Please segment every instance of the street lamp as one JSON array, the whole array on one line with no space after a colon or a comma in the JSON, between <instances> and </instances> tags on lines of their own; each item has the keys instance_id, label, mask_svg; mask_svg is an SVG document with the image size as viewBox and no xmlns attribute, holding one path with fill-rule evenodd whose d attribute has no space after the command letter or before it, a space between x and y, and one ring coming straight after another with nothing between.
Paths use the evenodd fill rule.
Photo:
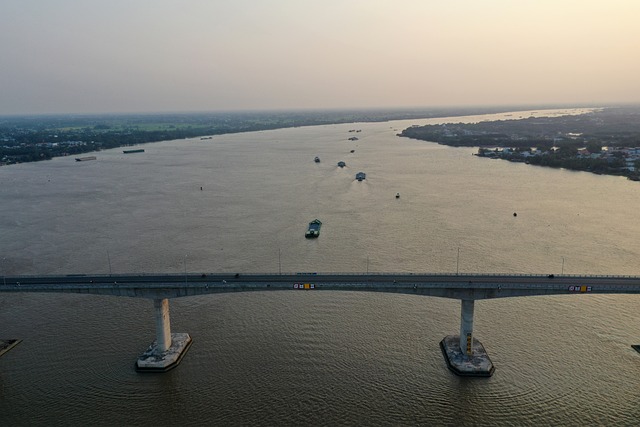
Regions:
<instances>
[{"instance_id":1,"label":"street lamp","mask_svg":"<svg viewBox=\"0 0 640 427\"><path fill-rule=\"evenodd\" d=\"M185 286L187 283L187 264L186 260L187 258L187 254L185 254L184 257L184 264L185 280Z\"/></svg>"},{"instance_id":2,"label":"street lamp","mask_svg":"<svg viewBox=\"0 0 640 427\"><path fill-rule=\"evenodd\" d=\"M564 264L565 260L563 256L562 258L562 271L561 269L562 273L561 273L563 276L564 272Z\"/></svg>"},{"instance_id":3,"label":"street lamp","mask_svg":"<svg viewBox=\"0 0 640 427\"><path fill-rule=\"evenodd\" d=\"M111 276L112 274L112 270L110 258L109 251L107 250L108 261L109 267L109 275Z\"/></svg>"},{"instance_id":4,"label":"street lamp","mask_svg":"<svg viewBox=\"0 0 640 427\"><path fill-rule=\"evenodd\" d=\"M457 250L457 254L456 271L456 275L460 274L459 273L459 261L460 253L460 249L458 246Z\"/></svg>"}]
</instances>

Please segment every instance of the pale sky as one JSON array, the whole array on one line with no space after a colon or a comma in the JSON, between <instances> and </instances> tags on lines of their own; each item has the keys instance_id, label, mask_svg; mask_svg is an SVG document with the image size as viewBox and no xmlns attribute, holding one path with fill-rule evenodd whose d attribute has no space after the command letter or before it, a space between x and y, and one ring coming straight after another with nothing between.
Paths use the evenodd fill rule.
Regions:
<instances>
[{"instance_id":1,"label":"pale sky","mask_svg":"<svg viewBox=\"0 0 640 427\"><path fill-rule=\"evenodd\" d=\"M0 114L138 112L405 107L519 104L568 104L640 103L640 0L167 0L0 0Z\"/></svg>"}]
</instances>

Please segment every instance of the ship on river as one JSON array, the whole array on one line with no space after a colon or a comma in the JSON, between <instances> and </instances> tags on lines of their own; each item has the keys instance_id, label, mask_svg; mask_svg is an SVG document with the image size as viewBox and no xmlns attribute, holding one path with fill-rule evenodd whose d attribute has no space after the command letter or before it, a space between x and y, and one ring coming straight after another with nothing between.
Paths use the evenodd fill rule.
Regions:
<instances>
[{"instance_id":1,"label":"ship on river","mask_svg":"<svg viewBox=\"0 0 640 427\"><path fill-rule=\"evenodd\" d=\"M314 219L316 220L311 221L305 234L306 239L307 238L317 238L319 235L322 224L322 222L318 219Z\"/></svg>"}]
</instances>

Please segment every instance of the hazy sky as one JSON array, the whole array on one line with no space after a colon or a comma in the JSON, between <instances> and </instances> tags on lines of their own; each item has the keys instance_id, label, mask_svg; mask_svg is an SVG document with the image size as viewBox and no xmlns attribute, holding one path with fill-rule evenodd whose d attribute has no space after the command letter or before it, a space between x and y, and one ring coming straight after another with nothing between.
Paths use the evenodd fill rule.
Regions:
<instances>
[{"instance_id":1,"label":"hazy sky","mask_svg":"<svg viewBox=\"0 0 640 427\"><path fill-rule=\"evenodd\" d=\"M591 103L640 102L640 0L174 0L0 0L0 114L193 111L314 108L391 107L556 103Z\"/></svg>"}]
</instances>

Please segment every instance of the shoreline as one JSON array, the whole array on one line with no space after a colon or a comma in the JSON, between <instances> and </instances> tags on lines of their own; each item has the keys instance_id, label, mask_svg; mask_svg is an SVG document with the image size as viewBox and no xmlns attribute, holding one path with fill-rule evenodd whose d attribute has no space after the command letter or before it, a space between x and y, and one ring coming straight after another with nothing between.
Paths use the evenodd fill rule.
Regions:
<instances>
[{"instance_id":1,"label":"shoreline","mask_svg":"<svg viewBox=\"0 0 640 427\"><path fill-rule=\"evenodd\" d=\"M299 127L365 123L383 123L393 121L439 119L500 114L512 116L543 111L547 112L592 109L597 107L566 107L546 106L534 110L535 106L518 108L511 106L502 107L454 108L366 110L349 110L293 112L213 114L196 113L192 114L120 115L86 116L68 119L67 130L59 120L60 116L41 116L15 117L15 135L5 129L8 139L0 149L0 166L49 160L55 157L77 156L82 154L130 146L138 146L158 142L260 131L275 130ZM23 131L36 123L40 125L42 132ZM53 141L42 140L41 132L55 134ZM19 140L24 145L20 148L14 142ZM12 118L8 118L7 130L11 124Z\"/></svg>"}]
</instances>

